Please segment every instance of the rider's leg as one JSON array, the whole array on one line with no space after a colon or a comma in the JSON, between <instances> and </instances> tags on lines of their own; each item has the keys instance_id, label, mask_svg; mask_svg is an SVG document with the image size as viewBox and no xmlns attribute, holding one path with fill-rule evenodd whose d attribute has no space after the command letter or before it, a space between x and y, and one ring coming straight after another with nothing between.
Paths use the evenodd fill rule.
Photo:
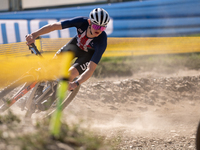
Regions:
<instances>
[{"instance_id":1,"label":"rider's leg","mask_svg":"<svg viewBox=\"0 0 200 150\"><path fill-rule=\"evenodd\" d=\"M70 67L69 72L70 70L70 79L68 80L73 81L74 79L75 78L79 75L79 74L78 70L74 67L72 67L74 66Z\"/></svg>"}]
</instances>

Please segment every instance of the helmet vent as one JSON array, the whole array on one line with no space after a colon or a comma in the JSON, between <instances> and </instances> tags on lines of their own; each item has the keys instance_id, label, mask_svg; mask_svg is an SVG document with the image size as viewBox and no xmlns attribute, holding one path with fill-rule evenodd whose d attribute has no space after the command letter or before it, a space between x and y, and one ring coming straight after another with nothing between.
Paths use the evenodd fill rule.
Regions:
<instances>
[{"instance_id":1,"label":"helmet vent","mask_svg":"<svg viewBox=\"0 0 200 150\"><path fill-rule=\"evenodd\" d=\"M96 10L95 14L97 22L99 22L98 17L98 12Z\"/></svg>"},{"instance_id":2,"label":"helmet vent","mask_svg":"<svg viewBox=\"0 0 200 150\"><path fill-rule=\"evenodd\" d=\"M104 16L104 14L101 8L101 17L100 24L103 24L101 23L105 20L103 20Z\"/></svg>"},{"instance_id":3,"label":"helmet vent","mask_svg":"<svg viewBox=\"0 0 200 150\"><path fill-rule=\"evenodd\" d=\"M110 19L109 14L106 12L108 11L106 11L102 8L97 8L93 9L90 13L89 17L91 20L91 22L97 24L95 25L105 26L107 25Z\"/></svg>"}]
</instances>

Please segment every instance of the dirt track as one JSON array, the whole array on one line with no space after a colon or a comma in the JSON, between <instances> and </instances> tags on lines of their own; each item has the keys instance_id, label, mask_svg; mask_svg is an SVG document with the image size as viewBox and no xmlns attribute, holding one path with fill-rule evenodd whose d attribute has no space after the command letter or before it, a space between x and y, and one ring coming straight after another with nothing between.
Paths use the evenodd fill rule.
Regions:
<instances>
[{"instance_id":1,"label":"dirt track","mask_svg":"<svg viewBox=\"0 0 200 150\"><path fill-rule=\"evenodd\" d=\"M200 118L200 77L198 71L180 71L173 74L163 75L150 72L136 74L131 77L123 78L91 79L87 82L83 84L81 89L75 100L65 111L65 119L81 118L86 120L87 124L99 134L104 135L108 138L113 137L121 143L115 148L122 150L128 149L143 150L195 150L195 139L198 122Z\"/></svg>"},{"instance_id":2,"label":"dirt track","mask_svg":"<svg viewBox=\"0 0 200 150\"><path fill-rule=\"evenodd\" d=\"M127 150L131 149L136 150L195 150L195 142L197 126L200 119L200 72L192 70L179 70L173 74L159 74L155 72L143 72L135 74L131 77L125 77L121 78L117 77L100 79L94 78L88 79L90 80L83 84L76 98L64 111L63 119L68 122L83 119L86 125L98 134L106 136L109 139L114 137L117 142L116 147L117 150ZM22 115L24 112L19 111Z\"/></svg>"}]
</instances>

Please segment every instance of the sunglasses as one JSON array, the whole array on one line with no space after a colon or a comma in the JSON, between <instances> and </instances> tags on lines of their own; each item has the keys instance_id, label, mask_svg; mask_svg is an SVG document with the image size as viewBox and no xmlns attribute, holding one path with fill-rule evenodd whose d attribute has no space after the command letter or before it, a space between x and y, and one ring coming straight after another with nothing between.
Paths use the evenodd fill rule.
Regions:
<instances>
[{"instance_id":1,"label":"sunglasses","mask_svg":"<svg viewBox=\"0 0 200 150\"><path fill-rule=\"evenodd\" d=\"M92 28L96 30L100 30L99 29L102 31L104 31L106 28L106 26L101 26L93 24L92 23Z\"/></svg>"}]
</instances>

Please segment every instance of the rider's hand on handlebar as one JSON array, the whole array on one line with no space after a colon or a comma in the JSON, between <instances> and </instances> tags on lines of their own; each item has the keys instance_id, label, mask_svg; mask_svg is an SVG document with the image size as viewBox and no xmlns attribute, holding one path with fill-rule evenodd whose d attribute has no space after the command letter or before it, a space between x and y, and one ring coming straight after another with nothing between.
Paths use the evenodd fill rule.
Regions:
<instances>
[{"instance_id":1,"label":"rider's hand on handlebar","mask_svg":"<svg viewBox=\"0 0 200 150\"><path fill-rule=\"evenodd\" d=\"M35 42L35 39L32 34L28 34L26 37L26 39L27 43L25 44L30 45Z\"/></svg>"},{"instance_id":2,"label":"rider's hand on handlebar","mask_svg":"<svg viewBox=\"0 0 200 150\"><path fill-rule=\"evenodd\" d=\"M77 86L78 85L74 82L69 82L68 86L68 90L71 91L73 91Z\"/></svg>"}]
</instances>

